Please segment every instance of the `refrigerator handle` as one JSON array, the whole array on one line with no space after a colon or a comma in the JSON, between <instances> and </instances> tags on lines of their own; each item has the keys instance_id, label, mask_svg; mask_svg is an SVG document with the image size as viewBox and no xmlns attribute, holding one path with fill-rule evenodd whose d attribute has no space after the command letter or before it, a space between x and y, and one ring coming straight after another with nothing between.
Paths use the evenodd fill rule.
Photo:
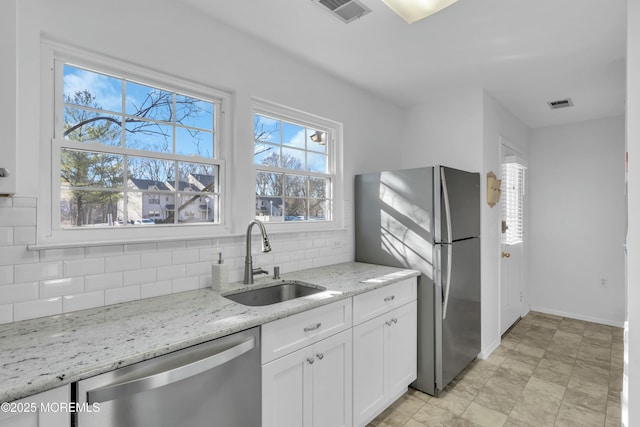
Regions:
<instances>
[{"instance_id":1,"label":"refrigerator handle","mask_svg":"<svg viewBox=\"0 0 640 427\"><path fill-rule=\"evenodd\" d=\"M444 201L446 223L447 227L447 270L446 283L445 281L446 287L444 287L444 297L442 315L444 320L446 317L447 309L450 291L451 283L452 255L452 242L451 215L449 197L445 173L445 168L440 168L441 183Z\"/></svg>"}]
</instances>

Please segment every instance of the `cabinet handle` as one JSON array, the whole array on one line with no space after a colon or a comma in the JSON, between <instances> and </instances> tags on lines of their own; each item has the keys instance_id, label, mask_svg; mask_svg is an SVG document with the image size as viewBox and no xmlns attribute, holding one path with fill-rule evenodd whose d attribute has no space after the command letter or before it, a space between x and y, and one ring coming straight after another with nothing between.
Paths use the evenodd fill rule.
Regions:
<instances>
[{"instance_id":1,"label":"cabinet handle","mask_svg":"<svg viewBox=\"0 0 640 427\"><path fill-rule=\"evenodd\" d=\"M392 321L394 324L398 322L398 319L397 318L393 318Z\"/></svg>"},{"instance_id":2,"label":"cabinet handle","mask_svg":"<svg viewBox=\"0 0 640 427\"><path fill-rule=\"evenodd\" d=\"M395 296L393 295L386 297L384 299L385 302L389 302L393 300L394 300Z\"/></svg>"},{"instance_id":3,"label":"cabinet handle","mask_svg":"<svg viewBox=\"0 0 640 427\"><path fill-rule=\"evenodd\" d=\"M304 332L309 332L320 328L321 327L321 323L320 322L316 324L317 325L306 327L304 328Z\"/></svg>"},{"instance_id":4,"label":"cabinet handle","mask_svg":"<svg viewBox=\"0 0 640 427\"><path fill-rule=\"evenodd\" d=\"M391 326L392 325L391 321L387 321L384 323L388 326Z\"/></svg>"},{"instance_id":5,"label":"cabinet handle","mask_svg":"<svg viewBox=\"0 0 640 427\"><path fill-rule=\"evenodd\" d=\"M320 360L322 360L324 356L324 354L323 353L320 353L316 354L316 357Z\"/></svg>"},{"instance_id":6,"label":"cabinet handle","mask_svg":"<svg viewBox=\"0 0 640 427\"><path fill-rule=\"evenodd\" d=\"M313 357L309 357L306 359L309 364L313 364L314 363L314 359Z\"/></svg>"}]
</instances>

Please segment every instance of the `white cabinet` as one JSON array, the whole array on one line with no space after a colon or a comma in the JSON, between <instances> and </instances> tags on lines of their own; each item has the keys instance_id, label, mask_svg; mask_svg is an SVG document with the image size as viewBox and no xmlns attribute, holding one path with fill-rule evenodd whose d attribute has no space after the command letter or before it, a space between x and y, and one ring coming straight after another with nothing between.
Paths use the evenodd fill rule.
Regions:
<instances>
[{"instance_id":1,"label":"white cabinet","mask_svg":"<svg viewBox=\"0 0 640 427\"><path fill-rule=\"evenodd\" d=\"M0 413L0 427L69 427L71 424L70 412L68 409L71 401L70 394L70 386L67 385L12 402L4 403L3 409Z\"/></svg>"},{"instance_id":2,"label":"white cabinet","mask_svg":"<svg viewBox=\"0 0 640 427\"><path fill-rule=\"evenodd\" d=\"M352 352L351 299L341 301L263 325L262 344L263 352L262 381L262 414L263 427L348 427L352 425Z\"/></svg>"},{"instance_id":3,"label":"white cabinet","mask_svg":"<svg viewBox=\"0 0 640 427\"><path fill-rule=\"evenodd\" d=\"M417 319L416 280L399 282L395 288L387 287L354 298L354 323L359 319L370 319L357 324L353 329L353 402L354 426L364 426L373 419L406 391L409 384L417 378ZM378 316L371 318L373 312Z\"/></svg>"},{"instance_id":4,"label":"white cabinet","mask_svg":"<svg viewBox=\"0 0 640 427\"><path fill-rule=\"evenodd\" d=\"M352 391L351 354L351 330L347 330L263 365L262 382L263 427L344 427L351 426L351 397Z\"/></svg>"}]
</instances>

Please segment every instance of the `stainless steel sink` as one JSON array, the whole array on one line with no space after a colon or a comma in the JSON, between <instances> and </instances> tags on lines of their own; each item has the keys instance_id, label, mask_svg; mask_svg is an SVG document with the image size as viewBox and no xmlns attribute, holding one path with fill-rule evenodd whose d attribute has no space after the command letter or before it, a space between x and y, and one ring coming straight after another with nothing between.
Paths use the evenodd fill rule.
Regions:
<instances>
[{"instance_id":1,"label":"stainless steel sink","mask_svg":"<svg viewBox=\"0 0 640 427\"><path fill-rule=\"evenodd\" d=\"M297 281L283 281L272 285L265 287L224 295L223 296L238 303L249 306L262 306L274 304L289 300L311 295L325 291L326 288Z\"/></svg>"}]
</instances>

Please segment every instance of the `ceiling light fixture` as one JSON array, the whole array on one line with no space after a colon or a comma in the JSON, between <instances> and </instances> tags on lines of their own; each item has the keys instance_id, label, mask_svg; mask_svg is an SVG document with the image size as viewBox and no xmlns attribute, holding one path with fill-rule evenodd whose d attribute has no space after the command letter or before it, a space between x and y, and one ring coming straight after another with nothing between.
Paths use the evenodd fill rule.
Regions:
<instances>
[{"instance_id":1,"label":"ceiling light fixture","mask_svg":"<svg viewBox=\"0 0 640 427\"><path fill-rule=\"evenodd\" d=\"M434 14L458 1L456 0L382 0L385 4L408 23L410 24Z\"/></svg>"}]
</instances>

